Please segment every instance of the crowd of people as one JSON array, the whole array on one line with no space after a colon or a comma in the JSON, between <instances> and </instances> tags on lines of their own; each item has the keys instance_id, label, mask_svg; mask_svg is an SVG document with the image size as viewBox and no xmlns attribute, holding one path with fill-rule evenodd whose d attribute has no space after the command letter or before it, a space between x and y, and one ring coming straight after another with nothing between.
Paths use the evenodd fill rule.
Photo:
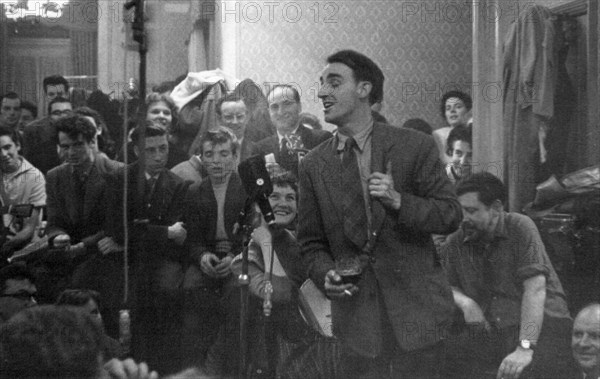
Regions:
<instances>
[{"instance_id":1,"label":"crowd of people","mask_svg":"<svg viewBox=\"0 0 600 379\"><path fill-rule=\"evenodd\" d=\"M182 141L177 107L169 94L177 83L167 83L148 95L121 148L93 104L74 108L69 100L69 83L59 75L44 79L48 115L37 120L36 108L12 92L0 97L1 197L4 221L0 252L0 378L76 377L81 378L156 378L159 374L179 378L225 377L308 378L600 378L600 304L591 304L580 310L571 309L535 224L525 215L506 212L507 191L501 180L490 173L472 171L471 97L457 90L442 95L441 114L447 126L434 131L426 121L412 118L402 127L391 126L379 112L383 97L384 72L369 57L349 49L330 54L319 79L324 121L337 127L335 134L322 130L317 117L303 114L299 91L285 83L270 88L263 103L239 90L223 94L215 101L216 122L191 140ZM274 218L273 223L257 204L238 170L239 164L254 156L265 156L272 189L266 196ZM333 337L311 327L301 288L308 280L329 299ZM240 340L242 309L246 309L245 340ZM31 204L27 215L14 212L15 205ZM248 306L242 307L245 284L250 294ZM578 311L574 323L570 311Z\"/></svg>"}]
</instances>

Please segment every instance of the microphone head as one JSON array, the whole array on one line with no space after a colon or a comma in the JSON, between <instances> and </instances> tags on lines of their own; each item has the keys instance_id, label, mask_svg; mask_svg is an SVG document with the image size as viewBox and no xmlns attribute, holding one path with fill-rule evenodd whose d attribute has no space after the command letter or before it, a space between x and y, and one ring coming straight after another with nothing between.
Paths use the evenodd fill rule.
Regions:
<instances>
[{"instance_id":1,"label":"microphone head","mask_svg":"<svg viewBox=\"0 0 600 379\"><path fill-rule=\"evenodd\" d=\"M251 200L257 203L266 222L270 225L274 224L275 218L271 207L268 198L273 191L273 186L268 172L266 168L266 162L264 156L258 155L242 161L238 167L238 171L246 192Z\"/></svg>"},{"instance_id":2,"label":"microphone head","mask_svg":"<svg viewBox=\"0 0 600 379\"><path fill-rule=\"evenodd\" d=\"M245 189L248 195L254 198L261 194L268 196L272 193L273 189L269 174L266 168L266 162L264 156L258 155L257 156L253 156L241 162L238 167L238 172L239 174Z\"/></svg>"}]
</instances>

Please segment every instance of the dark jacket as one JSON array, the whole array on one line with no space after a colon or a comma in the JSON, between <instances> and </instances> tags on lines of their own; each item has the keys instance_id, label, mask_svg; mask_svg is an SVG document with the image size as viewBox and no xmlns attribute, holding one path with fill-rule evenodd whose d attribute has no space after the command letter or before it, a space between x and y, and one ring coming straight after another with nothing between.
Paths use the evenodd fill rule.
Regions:
<instances>
[{"instance_id":1,"label":"dark jacket","mask_svg":"<svg viewBox=\"0 0 600 379\"><path fill-rule=\"evenodd\" d=\"M386 173L387 162L391 162L395 189L403 196L400 211L387 210L379 201L372 201L372 224L382 226L368 266L364 270L357 295L346 301L332 301L334 332L354 353L371 357L379 355L383 344L383 331L380 311L385 310L399 346L408 351L433 345L442 338L451 321L454 305L451 290L436 254L431 234L447 234L456 230L461 220L461 208L439 160L439 154L432 138L416 131L393 127L387 124L375 123L372 136L371 170ZM326 272L335 268L334 261L336 257L353 252L359 256L362 246L357 245L356 236L347 236L344 231L342 201L343 195L341 161L336 151L337 138L332 138L311 151L300 163L299 214L298 239L311 278L323 291Z\"/></svg>"}]
</instances>

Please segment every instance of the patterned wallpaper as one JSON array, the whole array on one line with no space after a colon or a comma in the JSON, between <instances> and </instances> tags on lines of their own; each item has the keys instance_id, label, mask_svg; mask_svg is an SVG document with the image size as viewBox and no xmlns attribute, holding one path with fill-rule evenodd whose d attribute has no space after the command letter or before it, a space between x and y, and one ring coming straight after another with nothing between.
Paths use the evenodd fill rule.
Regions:
<instances>
[{"instance_id":1,"label":"patterned wallpaper","mask_svg":"<svg viewBox=\"0 0 600 379\"><path fill-rule=\"evenodd\" d=\"M297 83L301 90L304 110L322 118L322 111L316 95L319 87L318 78L326 57L336 50L350 48L365 53L380 65L386 76L385 99L382 112L392 124L400 125L409 118L419 117L425 119L435 128L442 126L438 105L442 92L452 89L470 90L468 83L472 81L472 39L470 9L464 2L438 1L359 0L333 1L301 1L269 2L244 1L228 9L230 19L235 11L239 28L239 78L248 77L267 87L273 83Z\"/></svg>"}]
</instances>

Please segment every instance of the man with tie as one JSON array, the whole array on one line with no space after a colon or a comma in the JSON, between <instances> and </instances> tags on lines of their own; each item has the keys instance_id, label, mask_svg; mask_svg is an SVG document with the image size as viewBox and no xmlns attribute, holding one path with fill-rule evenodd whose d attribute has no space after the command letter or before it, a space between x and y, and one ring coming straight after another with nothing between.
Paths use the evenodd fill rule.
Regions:
<instances>
[{"instance_id":1,"label":"man with tie","mask_svg":"<svg viewBox=\"0 0 600 379\"><path fill-rule=\"evenodd\" d=\"M274 154L276 162L282 167L298 176L298 161L309 151L332 136L329 132L321 130L315 130L300 123L300 115L302 108L298 91L291 85L275 85L268 94L269 113L272 121L276 127L277 133L258 142L253 153L261 155Z\"/></svg>"},{"instance_id":2,"label":"man with tie","mask_svg":"<svg viewBox=\"0 0 600 379\"><path fill-rule=\"evenodd\" d=\"M105 156L94 153L96 129L88 119L79 115L71 115L56 121L56 136L59 154L64 157L65 163L49 171L47 175L46 191L47 195L47 234L53 247L65 249L64 259L71 259L74 266L71 283L63 283L79 288L93 289L102 293L107 307L118 307L120 299L111 291L115 277L111 275L120 271L113 254L120 250L114 246L100 253L100 243L109 244L113 241L105 237L106 209L105 199L107 186L106 177L120 168L123 164L110 160ZM49 283L39 282L39 288L43 301L54 301L57 294L64 289L49 277ZM106 324L108 332L117 332L116 310L106 309ZM47 262L54 274L68 274L69 265L58 262ZM50 293L46 293L48 286L55 289Z\"/></svg>"},{"instance_id":3,"label":"man with tie","mask_svg":"<svg viewBox=\"0 0 600 379\"><path fill-rule=\"evenodd\" d=\"M128 179L128 213L132 292L136 320L133 325L133 347L135 356L150 363L163 373L173 372L182 368L180 349L183 297L182 287L184 267L188 261L187 250L183 245L187 236L187 232L182 221L186 194L189 184L166 168L169 150L167 131L164 127L151 121L146 121L143 165L138 161L110 177L110 190L107 205L110 223L107 232L119 244L124 244L123 211L123 181L126 174ZM131 135L136 156L140 156L139 141L141 137L141 130L138 126ZM139 171L143 166L144 193L142 199L138 194Z\"/></svg>"},{"instance_id":4,"label":"man with tie","mask_svg":"<svg viewBox=\"0 0 600 379\"><path fill-rule=\"evenodd\" d=\"M425 134L372 121L370 105L382 100L384 76L381 70L371 59L355 51L345 50L331 55L322 74L319 95L324 107L325 121L339 126L337 134L308 153L299 166L300 189L298 238L310 277L332 301L333 328L343 347L340 377L379 378L394 377L431 378L440 377L444 348L442 342L454 308L451 290L438 259L431 235L450 233L457 229L461 218L461 211L450 183L445 176L434 141ZM342 281L342 272L335 264L343 260L358 260L358 267L353 267L353 273L361 273L357 284Z\"/></svg>"}]
</instances>

